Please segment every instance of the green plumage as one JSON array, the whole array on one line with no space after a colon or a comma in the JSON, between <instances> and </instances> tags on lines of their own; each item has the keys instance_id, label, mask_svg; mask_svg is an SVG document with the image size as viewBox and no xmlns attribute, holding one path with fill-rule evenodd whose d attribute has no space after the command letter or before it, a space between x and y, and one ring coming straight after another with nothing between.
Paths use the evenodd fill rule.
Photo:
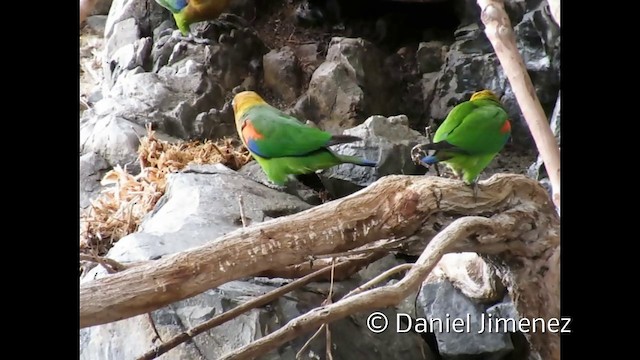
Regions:
<instances>
[{"instance_id":1,"label":"green plumage","mask_svg":"<svg viewBox=\"0 0 640 360\"><path fill-rule=\"evenodd\" d=\"M215 20L227 7L230 1L231 0L156 0L157 3L172 13L178 28L184 37L185 36L190 33L190 24L208 20Z\"/></svg>"},{"instance_id":2,"label":"green plumage","mask_svg":"<svg viewBox=\"0 0 640 360\"><path fill-rule=\"evenodd\" d=\"M356 157L340 155L333 152L327 149L321 149L301 157L292 156L288 157L272 158L268 159L252 154L253 156L260 165L270 181L277 185L283 186L286 182L289 175L298 175L307 174L344 163L351 163L361 165L362 160Z\"/></svg>"},{"instance_id":3,"label":"green plumage","mask_svg":"<svg viewBox=\"0 0 640 360\"><path fill-rule=\"evenodd\" d=\"M251 124L258 134L265 138L256 141L260 154L265 157L274 158L292 156L297 156L313 152L327 145L332 138L332 134L302 123L296 119L273 107L267 104L262 105L255 105L246 111L243 117L250 120Z\"/></svg>"},{"instance_id":4,"label":"green plumage","mask_svg":"<svg viewBox=\"0 0 640 360\"><path fill-rule=\"evenodd\" d=\"M433 164L439 162L445 163L455 174L463 179L465 183L470 184L474 183L479 175L503 148L509 138L511 129L507 113L494 94L485 90L475 94L470 101L464 102L454 107L434 135L433 144L423 147L423 150L436 150L435 154L426 157L421 160L427 164Z\"/></svg>"},{"instance_id":5,"label":"green plumage","mask_svg":"<svg viewBox=\"0 0 640 360\"><path fill-rule=\"evenodd\" d=\"M270 181L277 185L281 186L285 184L289 175L299 175L311 173L344 163L350 163L363 166L376 166L375 162L368 161L357 157L338 154L330 150L328 146L362 140L358 137L346 135L335 135L314 127L305 124L266 103L255 92L244 92L237 95L234 99L234 109L238 133L244 144L265 172Z\"/></svg>"}]
</instances>

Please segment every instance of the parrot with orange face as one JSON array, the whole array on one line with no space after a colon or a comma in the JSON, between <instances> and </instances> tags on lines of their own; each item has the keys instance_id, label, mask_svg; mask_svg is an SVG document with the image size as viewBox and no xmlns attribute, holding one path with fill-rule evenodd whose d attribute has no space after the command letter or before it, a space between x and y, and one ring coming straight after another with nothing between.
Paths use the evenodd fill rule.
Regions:
<instances>
[{"instance_id":1,"label":"parrot with orange face","mask_svg":"<svg viewBox=\"0 0 640 360\"><path fill-rule=\"evenodd\" d=\"M264 171L271 182L276 185L275 188L282 187L286 184L289 175L300 175L307 174L341 164L348 163L364 166L375 167L378 163L357 157L338 154L329 149L329 146L362 140L356 136L344 135L334 135L318 128L307 125L268 104L256 93L252 91L244 91L237 94L232 101L237 131L240 138L245 146Z\"/></svg>"}]
</instances>

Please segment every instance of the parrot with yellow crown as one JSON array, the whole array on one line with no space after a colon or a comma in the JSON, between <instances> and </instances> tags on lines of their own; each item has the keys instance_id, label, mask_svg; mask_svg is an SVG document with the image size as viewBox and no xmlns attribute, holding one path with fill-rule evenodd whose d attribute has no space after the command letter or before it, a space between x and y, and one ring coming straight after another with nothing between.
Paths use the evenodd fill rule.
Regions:
<instances>
[{"instance_id":1,"label":"parrot with yellow crown","mask_svg":"<svg viewBox=\"0 0 640 360\"><path fill-rule=\"evenodd\" d=\"M232 101L237 131L242 142L261 167L271 182L277 186L270 186L280 190L286 183L289 175L302 175L307 174L341 164L348 163L370 167L375 167L378 163L354 156L342 155L330 150L329 146L362 140L358 137L347 135L334 135L315 127L310 126L266 103L255 91L244 91L237 94Z\"/></svg>"},{"instance_id":2,"label":"parrot with yellow crown","mask_svg":"<svg viewBox=\"0 0 640 360\"><path fill-rule=\"evenodd\" d=\"M511 124L507 113L496 94L490 90L481 90L473 94L470 99L455 106L449 113L434 135L433 140L430 144L418 145L412 149L412 158L426 166L442 162L457 176L463 180L467 185L472 185L475 189L477 178L503 148L511 136Z\"/></svg>"}]
</instances>

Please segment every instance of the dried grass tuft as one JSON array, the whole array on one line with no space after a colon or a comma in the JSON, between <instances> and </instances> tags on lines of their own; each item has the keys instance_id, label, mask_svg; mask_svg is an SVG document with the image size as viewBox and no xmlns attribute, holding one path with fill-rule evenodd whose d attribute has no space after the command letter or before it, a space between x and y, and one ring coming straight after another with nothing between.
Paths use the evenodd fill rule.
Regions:
<instances>
[{"instance_id":1,"label":"dried grass tuft","mask_svg":"<svg viewBox=\"0 0 640 360\"><path fill-rule=\"evenodd\" d=\"M155 132L148 128L148 135L141 140L138 152L142 171L136 175L131 174L118 165L106 174L100 183L107 187L81 216L80 250L85 253L102 256L122 237L136 231L143 217L154 208L156 203L165 191L167 174L178 171L190 163L203 164L221 163L233 169L238 169L249 161L251 157L245 148L232 139L226 138L213 142L209 140L204 142L194 141L171 144L156 137Z\"/></svg>"}]
</instances>

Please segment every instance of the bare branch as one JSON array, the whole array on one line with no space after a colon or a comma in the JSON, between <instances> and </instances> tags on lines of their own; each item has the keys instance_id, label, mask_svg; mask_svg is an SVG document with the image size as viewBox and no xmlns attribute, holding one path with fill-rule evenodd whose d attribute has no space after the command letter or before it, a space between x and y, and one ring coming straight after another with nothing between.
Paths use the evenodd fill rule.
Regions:
<instances>
[{"instance_id":1,"label":"bare branch","mask_svg":"<svg viewBox=\"0 0 640 360\"><path fill-rule=\"evenodd\" d=\"M451 249L453 244L468 238L471 234L490 233L504 234L509 225L486 218L473 216L458 219L438 234L428 245L420 257L402 280L393 285L389 285L346 297L335 303L317 308L292 320L283 327L268 335L225 355L220 360L228 360L253 359L294 339L302 333L307 332L323 324L338 320L354 313L396 305L412 292L417 290L425 278L445 253Z\"/></svg>"},{"instance_id":2,"label":"bare branch","mask_svg":"<svg viewBox=\"0 0 640 360\"><path fill-rule=\"evenodd\" d=\"M115 273L124 270L132 265L124 265L112 259L98 256L97 255L83 254L81 253L79 256L80 261L88 261L97 263L101 265L109 273Z\"/></svg>"},{"instance_id":3,"label":"bare branch","mask_svg":"<svg viewBox=\"0 0 640 360\"><path fill-rule=\"evenodd\" d=\"M553 191L553 201L560 212L560 152L557 142L549 125L549 121L546 116L537 96L536 92L517 47L515 35L510 21L504 9L503 0L477 0L481 10L481 19L485 26L485 32L491 43L509 81L533 137L550 179Z\"/></svg>"},{"instance_id":4,"label":"bare branch","mask_svg":"<svg viewBox=\"0 0 640 360\"><path fill-rule=\"evenodd\" d=\"M252 309L260 307L268 304L285 294L290 292L318 279L322 275L333 272L337 269L348 268L352 266L356 263L362 263L362 260L366 259L370 261L376 255L370 255L363 259L355 259L346 261L339 263L334 266L328 266L316 271L315 272L272 291L240 305L230 310L212 318L184 332L177 335L160 345L153 348L138 358L138 360L148 360L156 358L186 341L216 326L223 324Z\"/></svg>"},{"instance_id":5,"label":"bare branch","mask_svg":"<svg viewBox=\"0 0 640 360\"><path fill-rule=\"evenodd\" d=\"M229 233L202 246L174 254L81 284L80 291L80 327L86 327L115 321L152 311L172 303L198 294L227 282L266 271L304 262L309 256L340 252L356 248L378 240L409 236L419 231L426 220L435 213L460 214L484 214L505 211L519 204L526 204L535 212L545 211L551 204L544 188L536 181L521 175L497 174L479 184L479 190L475 202L471 189L460 181L428 176L387 176L355 194L327 203L293 215L278 218ZM522 247L522 251L532 253L539 248L535 243ZM478 248L478 244L468 243L467 248Z\"/></svg>"},{"instance_id":6,"label":"bare branch","mask_svg":"<svg viewBox=\"0 0 640 360\"><path fill-rule=\"evenodd\" d=\"M299 264L288 266L284 268L266 270L255 275L273 278L297 279L312 273L320 269L331 265L331 259L316 259L318 260L307 261ZM336 269L334 276L335 280L340 281L347 279L357 272L363 267L383 257L388 253L384 248L376 252L370 251L367 253L372 256L363 257L359 255L350 257L338 258L339 261L343 262L349 260L350 266L341 267ZM319 275L318 280L330 280L330 274Z\"/></svg>"},{"instance_id":7,"label":"bare branch","mask_svg":"<svg viewBox=\"0 0 640 360\"><path fill-rule=\"evenodd\" d=\"M240 213L241 221L243 228L245 228L247 227L246 216L245 218L244 207L243 198L241 194L238 197L239 209Z\"/></svg>"}]
</instances>

